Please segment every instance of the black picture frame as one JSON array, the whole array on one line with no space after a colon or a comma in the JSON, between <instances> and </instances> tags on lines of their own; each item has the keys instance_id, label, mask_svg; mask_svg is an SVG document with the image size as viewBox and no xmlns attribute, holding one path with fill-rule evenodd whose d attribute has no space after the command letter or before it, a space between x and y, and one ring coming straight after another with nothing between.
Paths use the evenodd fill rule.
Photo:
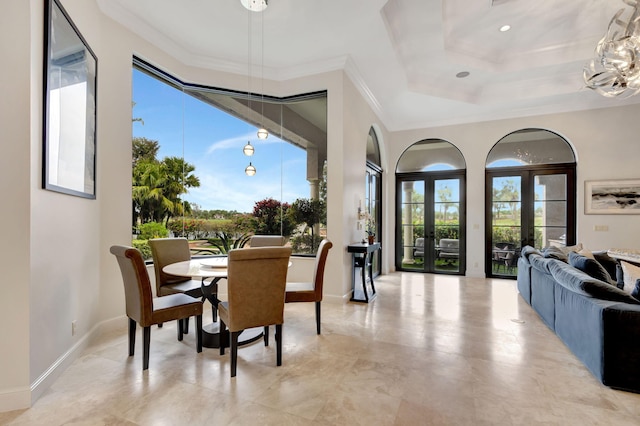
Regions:
<instances>
[{"instance_id":1,"label":"black picture frame","mask_svg":"<svg viewBox=\"0 0 640 426\"><path fill-rule=\"evenodd\" d=\"M96 199L96 160L97 58L63 7L58 0L46 0L45 5L44 33L43 138L43 164L42 185L44 189L91 199Z\"/></svg>"}]
</instances>

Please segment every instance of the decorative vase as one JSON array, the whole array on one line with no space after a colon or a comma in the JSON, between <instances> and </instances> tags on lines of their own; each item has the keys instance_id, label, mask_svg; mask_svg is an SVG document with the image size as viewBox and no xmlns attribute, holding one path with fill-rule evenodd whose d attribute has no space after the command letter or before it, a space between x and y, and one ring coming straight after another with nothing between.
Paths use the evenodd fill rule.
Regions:
<instances>
[{"instance_id":1,"label":"decorative vase","mask_svg":"<svg viewBox=\"0 0 640 426\"><path fill-rule=\"evenodd\" d=\"M368 235L368 244L374 244L375 242L375 235Z\"/></svg>"}]
</instances>

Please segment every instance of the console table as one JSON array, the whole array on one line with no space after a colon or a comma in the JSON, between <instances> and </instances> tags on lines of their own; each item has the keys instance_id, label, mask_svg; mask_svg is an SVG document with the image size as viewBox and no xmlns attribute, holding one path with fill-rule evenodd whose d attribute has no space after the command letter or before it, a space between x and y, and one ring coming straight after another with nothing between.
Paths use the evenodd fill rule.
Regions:
<instances>
[{"instance_id":1,"label":"console table","mask_svg":"<svg viewBox=\"0 0 640 426\"><path fill-rule=\"evenodd\" d=\"M353 254L352 271L352 294L351 301L367 303L375 298L376 294L373 277L372 260L373 253L381 248L379 242L371 244L366 243L353 243L348 246L348 252ZM356 269L361 267L362 285L361 291L356 284ZM367 281L370 281L372 293L370 297L368 293L367 286ZM367 268L368 270L368 279L367 276Z\"/></svg>"}]
</instances>

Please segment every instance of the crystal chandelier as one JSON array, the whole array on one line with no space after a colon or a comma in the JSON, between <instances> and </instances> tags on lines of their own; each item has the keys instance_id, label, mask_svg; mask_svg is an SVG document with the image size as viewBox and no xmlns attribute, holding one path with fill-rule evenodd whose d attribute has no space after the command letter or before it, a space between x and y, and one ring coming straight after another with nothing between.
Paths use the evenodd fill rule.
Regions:
<instances>
[{"instance_id":1,"label":"crystal chandelier","mask_svg":"<svg viewBox=\"0 0 640 426\"><path fill-rule=\"evenodd\" d=\"M640 0L621 0L632 8L622 8L615 14L609 24L606 34L598 43L595 50L595 57L586 64L583 71L583 76L587 87L606 97L614 97L627 98L640 92Z\"/></svg>"}]
</instances>

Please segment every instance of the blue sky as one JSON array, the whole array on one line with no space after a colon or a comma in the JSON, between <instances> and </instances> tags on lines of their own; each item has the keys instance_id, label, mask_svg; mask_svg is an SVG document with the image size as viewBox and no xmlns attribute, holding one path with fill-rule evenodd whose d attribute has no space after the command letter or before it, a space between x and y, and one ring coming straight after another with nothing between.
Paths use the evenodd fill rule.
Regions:
<instances>
[{"instance_id":1,"label":"blue sky","mask_svg":"<svg viewBox=\"0 0 640 426\"><path fill-rule=\"evenodd\" d=\"M133 69L133 117L141 118L145 124L133 122L133 136L156 140L160 143L159 159L169 156L183 157L196 168L194 174L199 177L201 186L190 190L182 198L207 210L219 209L251 212L255 202L270 197L292 203L296 198L309 198L309 186L306 180L306 152L272 135L265 141L257 140L256 128L198 100L154 78ZM242 151L249 139L256 150L252 157L245 156ZM257 170L256 176L250 177L243 173L250 160Z\"/></svg>"}]
</instances>

